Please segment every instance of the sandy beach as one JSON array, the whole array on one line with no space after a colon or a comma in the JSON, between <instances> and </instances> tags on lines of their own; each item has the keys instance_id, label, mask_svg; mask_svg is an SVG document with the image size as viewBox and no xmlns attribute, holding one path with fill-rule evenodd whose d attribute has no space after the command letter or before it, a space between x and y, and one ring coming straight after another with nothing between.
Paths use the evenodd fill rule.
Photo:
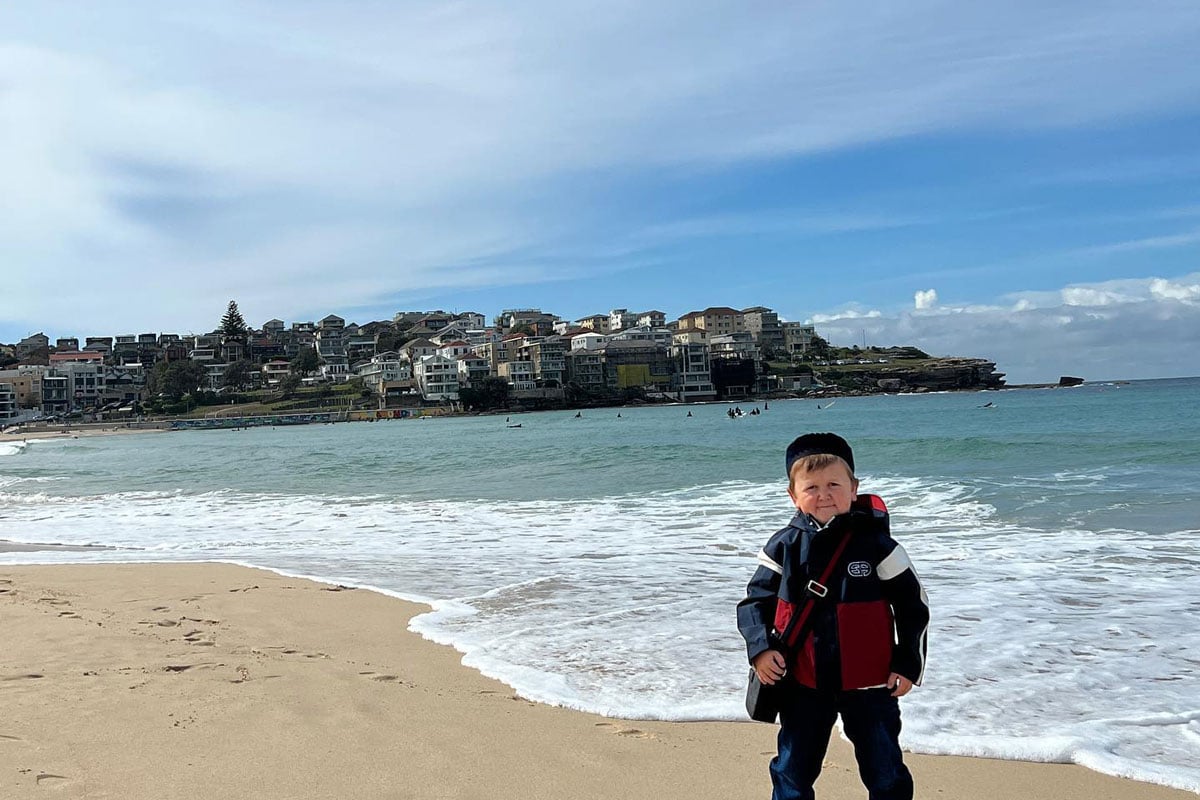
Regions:
<instances>
[{"instance_id":1,"label":"sandy beach","mask_svg":"<svg viewBox=\"0 0 1200 800\"><path fill-rule=\"evenodd\" d=\"M6 645L0 658L0 796L139 800L211 797L296 798L504 798L621 797L766 798L771 793L765 765L773 749L774 727L750 723L667 723L612 719L531 703L515 696L510 688L461 665L459 654L407 631L407 621L424 608L372 592L336 587L244 567L210 564L0 566L0 612ZM910 756L920 797L1081 800L1195 797L1188 793L1103 776L1078 767L950 757ZM849 746L835 740L818 788L823 798L862 798Z\"/></svg>"},{"instance_id":2,"label":"sandy beach","mask_svg":"<svg viewBox=\"0 0 1200 800\"><path fill-rule=\"evenodd\" d=\"M11 432L0 432L0 443L36 440L136 434L166 432L165 428L147 427L127 427L122 424L89 424L81 425L27 429L22 429Z\"/></svg>"}]
</instances>

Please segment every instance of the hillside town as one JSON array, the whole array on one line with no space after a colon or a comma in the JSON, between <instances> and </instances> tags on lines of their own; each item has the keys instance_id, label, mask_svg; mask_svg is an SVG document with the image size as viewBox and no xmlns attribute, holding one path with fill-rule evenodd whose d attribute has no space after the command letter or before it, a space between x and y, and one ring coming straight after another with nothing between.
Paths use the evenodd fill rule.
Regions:
<instances>
[{"instance_id":1,"label":"hillside town","mask_svg":"<svg viewBox=\"0 0 1200 800\"><path fill-rule=\"evenodd\" d=\"M832 351L812 325L784 321L770 308L709 307L668 321L664 312L616 309L570 321L538 309L504 309L490 321L477 312L401 311L390 320L357 324L332 314L318 321L286 322L272 318L256 329L246 324L233 300L215 330L204 334L149 333L57 338L38 332L10 345L0 344L0 424L73 415L110 419L184 413L201 406L247 401L249 392L287 399L315 388L350 384L341 401L359 408L389 409L433 406L453 409L540 408L636 401L694 402L737 399L824 388L814 368L842 366L844 360L827 361ZM906 355L905 349L856 351L853 364L882 363ZM907 388L893 380L895 390Z\"/></svg>"}]
</instances>

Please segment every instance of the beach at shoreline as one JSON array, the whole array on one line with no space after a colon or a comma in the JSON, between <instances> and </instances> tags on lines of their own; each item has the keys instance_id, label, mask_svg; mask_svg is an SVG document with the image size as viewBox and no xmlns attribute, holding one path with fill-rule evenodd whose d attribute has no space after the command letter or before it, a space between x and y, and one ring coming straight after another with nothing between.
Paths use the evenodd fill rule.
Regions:
<instances>
[{"instance_id":1,"label":"beach at shoreline","mask_svg":"<svg viewBox=\"0 0 1200 800\"><path fill-rule=\"evenodd\" d=\"M619 720L533 703L515 696L511 688L461 665L459 653L408 632L408 621L426 607L375 593L221 563L0 566L0 608L9 645L0 658L0 691L6 712L0 727L0 784L6 797L31 797L52 790L55 797L146 799L239 796L294 798L373 797L439 798L648 797L763 798L771 793L765 765L774 748L774 726L734 722L682 723ZM909 757L920 796L1144 800L1195 797L1190 793L1101 775L1077 766L916 755ZM862 797L849 746L835 738L818 788L826 799Z\"/></svg>"},{"instance_id":2,"label":"beach at shoreline","mask_svg":"<svg viewBox=\"0 0 1200 800\"><path fill-rule=\"evenodd\" d=\"M167 432L167 428L146 427L132 428L121 424L101 425L89 424L81 426L60 426L13 432L0 432L0 443L4 443L51 439L68 439L73 438Z\"/></svg>"}]
</instances>

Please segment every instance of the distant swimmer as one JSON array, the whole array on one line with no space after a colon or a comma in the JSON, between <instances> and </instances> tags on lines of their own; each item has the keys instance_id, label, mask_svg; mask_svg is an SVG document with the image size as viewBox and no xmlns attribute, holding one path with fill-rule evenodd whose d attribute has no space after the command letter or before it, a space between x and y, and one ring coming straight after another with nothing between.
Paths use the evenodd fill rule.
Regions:
<instances>
[{"instance_id":1,"label":"distant swimmer","mask_svg":"<svg viewBox=\"0 0 1200 800\"><path fill-rule=\"evenodd\" d=\"M621 413L619 412L618 411L617 418L621 418Z\"/></svg>"},{"instance_id":2,"label":"distant swimmer","mask_svg":"<svg viewBox=\"0 0 1200 800\"><path fill-rule=\"evenodd\" d=\"M577 413L575 416L575 418L580 418L582 417L582 413L581 412L577 412Z\"/></svg>"},{"instance_id":3,"label":"distant swimmer","mask_svg":"<svg viewBox=\"0 0 1200 800\"><path fill-rule=\"evenodd\" d=\"M691 411L688 411L687 415L685 416L689 417L692 417L693 415Z\"/></svg>"},{"instance_id":4,"label":"distant swimmer","mask_svg":"<svg viewBox=\"0 0 1200 800\"><path fill-rule=\"evenodd\" d=\"M980 407L981 408L993 408L995 404L991 401L990 401Z\"/></svg>"},{"instance_id":5,"label":"distant swimmer","mask_svg":"<svg viewBox=\"0 0 1200 800\"><path fill-rule=\"evenodd\" d=\"M763 410L769 410L769 402L764 402Z\"/></svg>"}]
</instances>

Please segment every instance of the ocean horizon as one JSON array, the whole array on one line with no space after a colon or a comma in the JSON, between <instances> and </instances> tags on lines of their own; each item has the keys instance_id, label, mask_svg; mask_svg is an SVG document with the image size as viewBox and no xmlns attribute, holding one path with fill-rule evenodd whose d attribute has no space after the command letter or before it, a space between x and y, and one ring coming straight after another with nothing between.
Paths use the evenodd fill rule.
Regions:
<instances>
[{"instance_id":1,"label":"ocean horizon","mask_svg":"<svg viewBox=\"0 0 1200 800\"><path fill-rule=\"evenodd\" d=\"M728 419L725 404L645 406L508 414L471 417L0 442L0 540L91 548L0 553L2 564L220 560L377 590L432 606L411 624L423 637L458 648L467 663L533 700L621 717L678 720L741 720L746 658L733 616L763 542L791 517L782 457L787 441L806 431L836 431L853 444L863 491L881 495L891 508L894 536L905 545L929 593L932 615L926 684L905 698L903 745L913 751L1076 763L1103 772L1200 792L1200 703L1195 688L1200 636L1191 622L1200 610L1200 516L1200 423L1194 413L1200 377L1092 383L1077 387L771 401L761 414Z\"/></svg>"}]
</instances>

